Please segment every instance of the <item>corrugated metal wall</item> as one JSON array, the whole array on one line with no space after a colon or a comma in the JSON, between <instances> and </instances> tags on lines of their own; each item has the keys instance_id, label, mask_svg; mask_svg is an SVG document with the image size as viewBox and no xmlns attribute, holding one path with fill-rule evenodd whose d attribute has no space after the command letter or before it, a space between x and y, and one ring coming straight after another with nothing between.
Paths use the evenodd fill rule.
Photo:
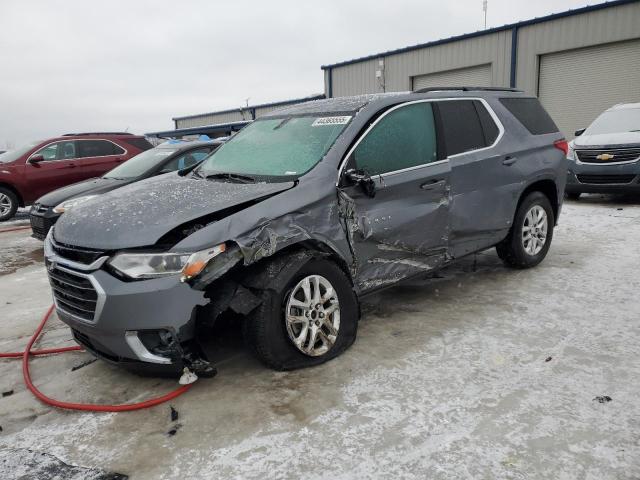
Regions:
<instances>
[{"instance_id":1,"label":"corrugated metal wall","mask_svg":"<svg viewBox=\"0 0 640 480\"><path fill-rule=\"evenodd\" d=\"M404 52L344 65L331 66L332 92L328 91L329 80L328 71L325 71L325 95L340 96L378 92L385 91L401 91L410 90L412 86L412 77L485 64L491 64L493 86L510 86L512 28L493 33ZM525 26L518 27L516 86L532 94L537 94L538 86L539 57L544 54L631 39L640 38L640 1L596 10ZM384 70L384 82L376 77L376 70ZM379 60L384 60L384 68L379 65Z\"/></svg>"},{"instance_id":2,"label":"corrugated metal wall","mask_svg":"<svg viewBox=\"0 0 640 480\"><path fill-rule=\"evenodd\" d=\"M638 2L572 16L523 27L519 29L518 38L517 73L517 87L523 89L530 94L538 94L538 86L539 57L544 54L631 39L640 38L640 2Z\"/></svg>"},{"instance_id":3,"label":"corrugated metal wall","mask_svg":"<svg viewBox=\"0 0 640 480\"><path fill-rule=\"evenodd\" d=\"M332 96L342 96L378 92L387 91L406 91L412 89L412 77L485 64L491 65L494 86L509 86L510 71L511 31L507 30L478 37L387 56L332 68ZM383 70L384 78L376 78L376 70ZM328 86L326 82L324 93L328 95ZM382 59L383 65L378 64Z\"/></svg>"}]
</instances>

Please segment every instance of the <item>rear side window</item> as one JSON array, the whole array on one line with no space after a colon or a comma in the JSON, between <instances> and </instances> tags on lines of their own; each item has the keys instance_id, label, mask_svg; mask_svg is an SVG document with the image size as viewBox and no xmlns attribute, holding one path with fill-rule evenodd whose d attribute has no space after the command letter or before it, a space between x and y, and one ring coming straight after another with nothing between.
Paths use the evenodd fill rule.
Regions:
<instances>
[{"instance_id":1,"label":"rear side window","mask_svg":"<svg viewBox=\"0 0 640 480\"><path fill-rule=\"evenodd\" d=\"M96 157L114 155L120 155L125 153L125 150L111 142L103 140L83 140L77 141L78 153L77 158Z\"/></svg>"},{"instance_id":2,"label":"rear side window","mask_svg":"<svg viewBox=\"0 0 640 480\"><path fill-rule=\"evenodd\" d=\"M126 143L127 143L143 151L145 151L151 148L153 148L153 146L150 142L145 139L147 138L129 138L131 139L126 139Z\"/></svg>"},{"instance_id":3,"label":"rear side window","mask_svg":"<svg viewBox=\"0 0 640 480\"><path fill-rule=\"evenodd\" d=\"M501 98L500 101L518 120L532 135L539 135L558 132L557 126L542 106L537 98Z\"/></svg>"},{"instance_id":4,"label":"rear side window","mask_svg":"<svg viewBox=\"0 0 640 480\"><path fill-rule=\"evenodd\" d=\"M439 112L443 132L442 133L444 146L447 156L458 154L486 147L488 145L476 107L473 100L456 100L448 101L436 102L436 107Z\"/></svg>"},{"instance_id":5,"label":"rear side window","mask_svg":"<svg viewBox=\"0 0 640 480\"><path fill-rule=\"evenodd\" d=\"M353 153L356 167L363 170L372 175L398 170L437 161L437 147L434 117L431 103L424 102L401 107L391 112L381 119L357 146Z\"/></svg>"}]
</instances>

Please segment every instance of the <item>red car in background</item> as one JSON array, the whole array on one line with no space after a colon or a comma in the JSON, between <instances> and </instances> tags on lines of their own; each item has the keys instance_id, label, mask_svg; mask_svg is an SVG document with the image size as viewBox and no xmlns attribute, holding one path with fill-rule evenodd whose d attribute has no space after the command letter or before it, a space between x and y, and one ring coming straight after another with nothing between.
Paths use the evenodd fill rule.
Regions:
<instances>
[{"instance_id":1,"label":"red car in background","mask_svg":"<svg viewBox=\"0 0 640 480\"><path fill-rule=\"evenodd\" d=\"M69 134L29 144L17 149L0 154L0 222L14 217L17 208L27 206L43 195L58 188L87 179L100 176L119 164L140 153L153 147L143 136L117 132L115 133L87 133Z\"/></svg>"}]
</instances>

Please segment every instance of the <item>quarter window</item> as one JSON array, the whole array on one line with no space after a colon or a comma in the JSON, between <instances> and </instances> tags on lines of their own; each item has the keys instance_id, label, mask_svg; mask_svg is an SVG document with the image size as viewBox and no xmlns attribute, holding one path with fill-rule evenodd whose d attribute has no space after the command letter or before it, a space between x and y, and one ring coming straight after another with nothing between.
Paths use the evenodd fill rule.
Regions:
<instances>
[{"instance_id":1,"label":"quarter window","mask_svg":"<svg viewBox=\"0 0 640 480\"><path fill-rule=\"evenodd\" d=\"M437 160L437 145L433 111L430 103L422 102L401 107L384 116L363 139L354 150L353 159L357 168L363 170L370 175L380 174L426 164Z\"/></svg>"},{"instance_id":2,"label":"quarter window","mask_svg":"<svg viewBox=\"0 0 640 480\"><path fill-rule=\"evenodd\" d=\"M78 158L95 157L114 155L120 155L125 153L125 150L111 142L104 140L82 140L77 142L78 146Z\"/></svg>"}]
</instances>

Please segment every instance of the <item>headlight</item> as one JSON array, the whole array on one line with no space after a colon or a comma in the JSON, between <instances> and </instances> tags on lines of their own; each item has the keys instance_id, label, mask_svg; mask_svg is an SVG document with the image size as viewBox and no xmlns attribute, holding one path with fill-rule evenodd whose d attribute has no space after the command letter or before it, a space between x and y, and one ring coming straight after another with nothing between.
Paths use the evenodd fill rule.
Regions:
<instances>
[{"instance_id":1,"label":"headlight","mask_svg":"<svg viewBox=\"0 0 640 480\"><path fill-rule=\"evenodd\" d=\"M575 153L574 148L571 141L568 146L567 155L566 157L568 160L575 161Z\"/></svg>"},{"instance_id":2,"label":"headlight","mask_svg":"<svg viewBox=\"0 0 640 480\"><path fill-rule=\"evenodd\" d=\"M67 210L79 204L83 203L92 198L96 197L98 195L88 195L74 198L61 203L52 209L54 212L59 214L63 213Z\"/></svg>"},{"instance_id":3,"label":"headlight","mask_svg":"<svg viewBox=\"0 0 640 480\"><path fill-rule=\"evenodd\" d=\"M124 275L134 279L145 279L182 274L181 280L185 281L199 275L210 260L226 250L225 243L194 253L121 253L116 255L109 261L109 265Z\"/></svg>"}]
</instances>

